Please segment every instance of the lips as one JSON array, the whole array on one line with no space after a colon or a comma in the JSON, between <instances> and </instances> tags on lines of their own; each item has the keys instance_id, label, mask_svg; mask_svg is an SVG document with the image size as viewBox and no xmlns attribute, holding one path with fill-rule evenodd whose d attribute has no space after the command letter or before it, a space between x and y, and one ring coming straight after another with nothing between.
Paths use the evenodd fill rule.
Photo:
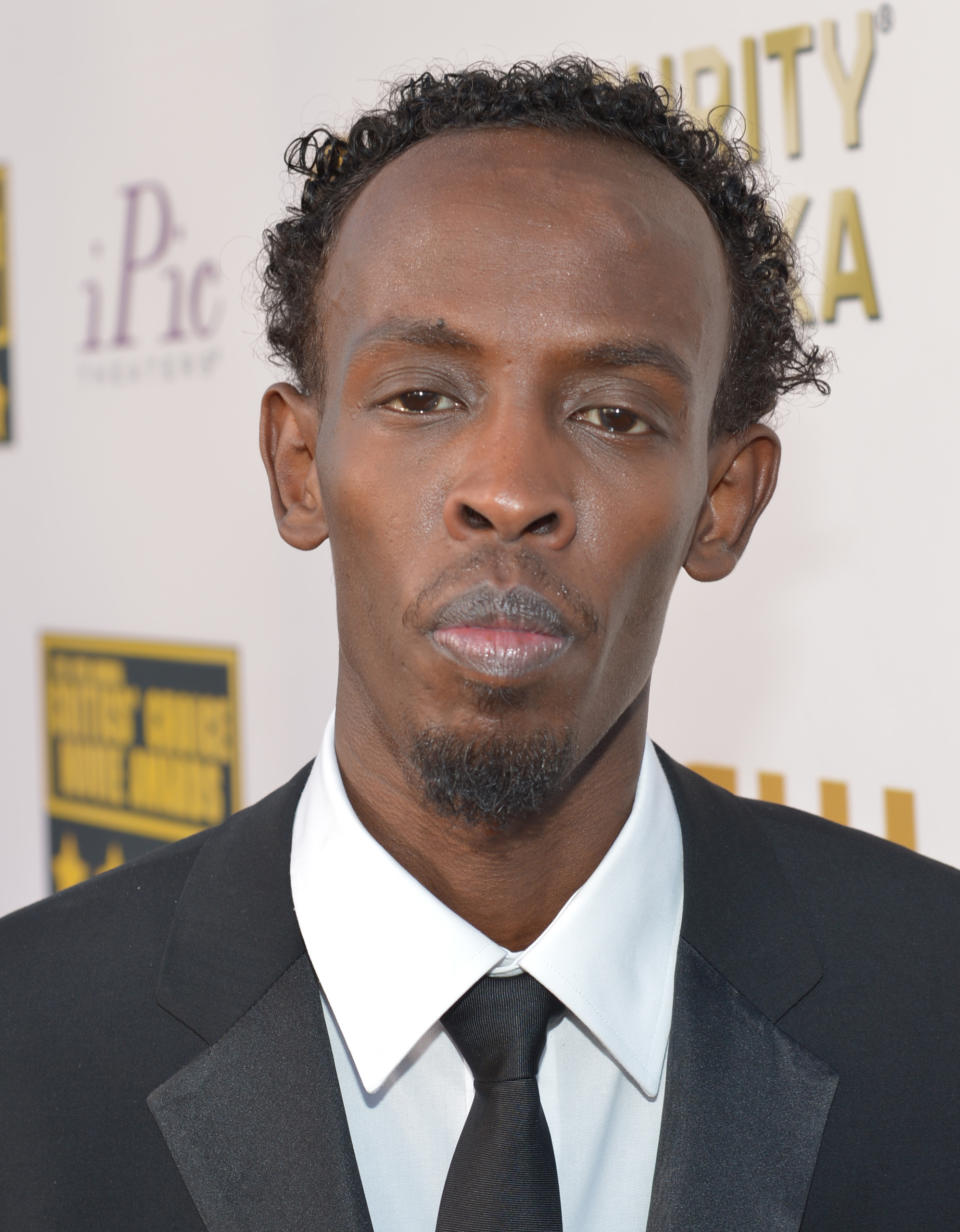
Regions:
<instances>
[{"instance_id":1,"label":"lips","mask_svg":"<svg viewBox=\"0 0 960 1232\"><path fill-rule=\"evenodd\" d=\"M450 601L435 615L429 635L437 649L448 658L481 674L499 679L515 679L548 665L565 652L574 639L564 619L554 606L535 590L519 586L502 591L489 584L481 584Z\"/></svg>"}]
</instances>

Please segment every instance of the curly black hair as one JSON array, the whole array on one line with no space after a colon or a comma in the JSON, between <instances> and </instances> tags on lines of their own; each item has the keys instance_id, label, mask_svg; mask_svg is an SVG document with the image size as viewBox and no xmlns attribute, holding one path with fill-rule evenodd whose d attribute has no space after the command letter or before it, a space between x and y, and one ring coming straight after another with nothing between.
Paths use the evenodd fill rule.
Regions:
<instances>
[{"instance_id":1,"label":"curly black hair","mask_svg":"<svg viewBox=\"0 0 960 1232\"><path fill-rule=\"evenodd\" d=\"M698 197L712 219L725 251L732 294L732 326L727 360L713 407L714 434L737 433L769 414L784 392L811 385L824 395L829 391L823 376L829 357L808 339L796 308L797 263L793 244L768 200L768 189L745 144L699 123L672 103L666 91L645 74L619 75L585 58L566 57L545 65L523 62L502 70L485 64L439 75L427 73L392 86L382 108L360 115L343 138L323 126L294 141L285 152L289 171L305 177L300 204L264 235L263 292L267 339L274 359L287 365L304 391L319 391L322 378L317 289L339 224L349 204L380 168L416 143L441 132L486 127L526 127L618 137L654 154Z\"/></svg>"}]
</instances>

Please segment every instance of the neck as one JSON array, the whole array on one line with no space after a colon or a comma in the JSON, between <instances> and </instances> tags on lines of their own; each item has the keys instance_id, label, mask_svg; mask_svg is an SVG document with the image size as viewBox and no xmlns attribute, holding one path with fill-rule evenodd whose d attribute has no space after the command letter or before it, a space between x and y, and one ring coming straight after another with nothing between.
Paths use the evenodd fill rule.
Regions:
<instances>
[{"instance_id":1,"label":"neck","mask_svg":"<svg viewBox=\"0 0 960 1232\"><path fill-rule=\"evenodd\" d=\"M621 829L633 804L646 730L647 693L642 694L576 767L545 810L504 827L473 823L432 811L425 803L401 751L378 726L338 700L336 751L344 783L351 805L369 832L404 868L452 910L502 946L515 951L524 949L545 929L574 892L590 877Z\"/></svg>"}]
</instances>

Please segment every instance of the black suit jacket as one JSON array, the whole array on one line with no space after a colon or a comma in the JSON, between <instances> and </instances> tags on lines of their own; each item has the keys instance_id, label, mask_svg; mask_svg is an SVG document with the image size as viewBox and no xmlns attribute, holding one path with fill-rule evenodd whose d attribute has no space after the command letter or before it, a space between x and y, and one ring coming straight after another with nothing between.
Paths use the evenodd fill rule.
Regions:
<instances>
[{"instance_id":1,"label":"black suit jacket","mask_svg":"<svg viewBox=\"0 0 960 1232\"><path fill-rule=\"evenodd\" d=\"M3 1232L351 1232L370 1228L311 966L293 914L288 873L291 824L307 771L223 825L17 913L0 923L0 1222ZM661 1137L649 1232L874 1232L941 1229L960 1225L960 979L960 873L875 839L784 808L737 799L664 758L683 829L685 900Z\"/></svg>"}]
</instances>

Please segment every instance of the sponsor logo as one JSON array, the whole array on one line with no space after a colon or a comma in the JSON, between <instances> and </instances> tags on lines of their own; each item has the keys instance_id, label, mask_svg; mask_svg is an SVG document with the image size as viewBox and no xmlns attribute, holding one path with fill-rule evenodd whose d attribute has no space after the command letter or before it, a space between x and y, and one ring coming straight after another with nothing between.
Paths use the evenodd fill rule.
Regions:
<instances>
[{"instance_id":1,"label":"sponsor logo","mask_svg":"<svg viewBox=\"0 0 960 1232\"><path fill-rule=\"evenodd\" d=\"M80 283L83 316L79 377L86 383L128 384L205 376L214 371L222 355L216 340L225 315L225 302L220 290L221 271L217 260L197 254L176 212L171 191L158 180L146 180L121 186L118 224L110 240L95 238L89 248L90 275Z\"/></svg>"},{"instance_id":2,"label":"sponsor logo","mask_svg":"<svg viewBox=\"0 0 960 1232\"><path fill-rule=\"evenodd\" d=\"M52 887L59 890L114 867L162 843L174 841L220 822L238 807L239 764L237 734L236 655L232 649L47 634L43 640L46 712L47 781Z\"/></svg>"}]
</instances>

